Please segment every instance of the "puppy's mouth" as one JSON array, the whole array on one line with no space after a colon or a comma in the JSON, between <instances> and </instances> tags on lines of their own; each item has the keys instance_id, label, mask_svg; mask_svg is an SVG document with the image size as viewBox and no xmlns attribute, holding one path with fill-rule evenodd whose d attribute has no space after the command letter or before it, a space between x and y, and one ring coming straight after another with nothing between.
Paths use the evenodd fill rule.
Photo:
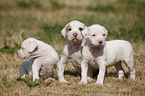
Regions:
<instances>
[{"instance_id":1,"label":"puppy's mouth","mask_svg":"<svg viewBox=\"0 0 145 96\"><path fill-rule=\"evenodd\" d=\"M96 44L91 44L89 45L93 48L100 48L104 46L104 44L100 44L94 45Z\"/></svg>"},{"instance_id":2,"label":"puppy's mouth","mask_svg":"<svg viewBox=\"0 0 145 96\"><path fill-rule=\"evenodd\" d=\"M18 53L19 54L17 54L19 58L24 59L29 58L29 56L25 56Z\"/></svg>"},{"instance_id":3,"label":"puppy's mouth","mask_svg":"<svg viewBox=\"0 0 145 96\"><path fill-rule=\"evenodd\" d=\"M26 59L26 57L22 57L22 59Z\"/></svg>"},{"instance_id":4,"label":"puppy's mouth","mask_svg":"<svg viewBox=\"0 0 145 96\"><path fill-rule=\"evenodd\" d=\"M101 47L105 44L99 44L96 46Z\"/></svg>"},{"instance_id":5,"label":"puppy's mouth","mask_svg":"<svg viewBox=\"0 0 145 96\"><path fill-rule=\"evenodd\" d=\"M78 38L73 38L71 41L74 43L78 43L82 40L76 39Z\"/></svg>"},{"instance_id":6,"label":"puppy's mouth","mask_svg":"<svg viewBox=\"0 0 145 96\"><path fill-rule=\"evenodd\" d=\"M104 43L100 44L94 45L99 48L104 46Z\"/></svg>"},{"instance_id":7,"label":"puppy's mouth","mask_svg":"<svg viewBox=\"0 0 145 96\"><path fill-rule=\"evenodd\" d=\"M20 56L18 53L18 57L22 59L25 59L27 57L25 56Z\"/></svg>"},{"instance_id":8,"label":"puppy's mouth","mask_svg":"<svg viewBox=\"0 0 145 96\"><path fill-rule=\"evenodd\" d=\"M74 38L73 37L72 41L78 41L80 39Z\"/></svg>"}]
</instances>

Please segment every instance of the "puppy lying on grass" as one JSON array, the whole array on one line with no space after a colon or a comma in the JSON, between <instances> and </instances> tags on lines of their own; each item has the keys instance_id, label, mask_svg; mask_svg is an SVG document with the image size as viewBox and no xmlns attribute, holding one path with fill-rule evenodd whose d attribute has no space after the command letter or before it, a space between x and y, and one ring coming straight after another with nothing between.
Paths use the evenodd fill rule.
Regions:
<instances>
[{"instance_id":1,"label":"puppy lying on grass","mask_svg":"<svg viewBox=\"0 0 145 96\"><path fill-rule=\"evenodd\" d=\"M50 78L48 77L52 76L53 72L53 68L55 68L59 59L57 52L49 45L41 41L37 40L33 38L29 38L25 40L24 40L21 45L21 49L17 51L18 56L23 59L26 58L30 57L31 58L28 62L26 61L22 63L19 70L20 72L20 77L22 78L26 78L28 77L34 80L37 80L41 78L45 80L47 79L49 81L53 81L56 79Z\"/></svg>"},{"instance_id":2,"label":"puppy lying on grass","mask_svg":"<svg viewBox=\"0 0 145 96\"><path fill-rule=\"evenodd\" d=\"M114 64L118 72L118 78L123 77L124 74L123 71L121 64L121 62L124 62L127 66L129 68L130 74L130 78L135 80L135 72L133 56L133 49L131 45L128 41L120 40L114 40L106 42L105 41L106 36L107 38L107 33L108 33L106 29L102 26L96 24L89 27L82 32L85 38L87 39L84 46L83 45L82 54L81 70L81 75L82 77L80 82L78 83L81 84L87 84L87 76L88 66L90 65L94 68L99 69L99 73L97 78L97 82L94 84L103 84L105 73L106 67L113 66Z\"/></svg>"}]
</instances>

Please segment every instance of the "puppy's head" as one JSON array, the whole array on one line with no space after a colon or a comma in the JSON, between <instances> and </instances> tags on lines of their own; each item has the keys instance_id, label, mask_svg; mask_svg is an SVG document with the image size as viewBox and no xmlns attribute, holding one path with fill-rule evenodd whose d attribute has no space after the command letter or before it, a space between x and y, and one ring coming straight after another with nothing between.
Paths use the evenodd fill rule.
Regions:
<instances>
[{"instance_id":1,"label":"puppy's head","mask_svg":"<svg viewBox=\"0 0 145 96\"><path fill-rule=\"evenodd\" d=\"M72 43L77 43L81 41L83 37L82 36L82 32L86 27L84 24L79 21L75 20L70 22L62 29L62 31L61 32L64 37L66 37L67 36L69 41L74 42Z\"/></svg>"},{"instance_id":2,"label":"puppy's head","mask_svg":"<svg viewBox=\"0 0 145 96\"><path fill-rule=\"evenodd\" d=\"M21 58L27 58L31 56L31 53L35 51L35 50L38 46L36 42L36 39L32 38L29 38L27 39L22 42L20 50L17 51L18 56Z\"/></svg>"},{"instance_id":3,"label":"puppy's head","mask_svg":"<svg viewBox=\"0 0 145 96\"><path fill-rule=\"evenodd\" d=\"M100 47L104 45L105 41L106 37L107 39L107 33L109 32L105 29L106 28L100 25L96 24L94 25L93 25L89 27L82 32L85 38L87 38L87 39L91 45L98 47Z\"/></svg>"}]
</instances>

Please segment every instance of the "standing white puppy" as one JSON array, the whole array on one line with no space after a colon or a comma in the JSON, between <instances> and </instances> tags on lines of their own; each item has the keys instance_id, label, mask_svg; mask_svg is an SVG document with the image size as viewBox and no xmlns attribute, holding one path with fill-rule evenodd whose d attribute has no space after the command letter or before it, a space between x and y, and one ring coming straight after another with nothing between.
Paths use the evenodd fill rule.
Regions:
<instances>
[{"instance_id":1,"label":"standing white puppy","mask_svg":"<svg viewBox=\"0 0 145 96\"><path fill-rule=\"evenodd\" d=\"M61 32L64 37L68 36L67 37L68 39L64 47L61 58L58 64L58 68L57 69L59 82L67 82L64 78L64 70L66 65L68 61L68 60L72 60L71 61L73 65L79 73L80 71L81 73L81 58L82 60L81 50L84 44L85 40L82 35L82 31L87 27L84 24L76 20L69 22L63 29Z\"/></svg>"},{"instance_id":2,"label":"standing white puppy","mask_svg":"<svg viewBox=\"0 0 145 96\"><path fill-rule=\"evenodd\" d=\"M53 72L53 68L55 67L58 62L59 58L57 52L49 45L41 41L37 40L33 38L29 38L25 40L24 40L21 45L21 49L17 52L19 57L22 58L26 58L31 57L31 58L28 62L26 61L21 64L20 68L19 72L20 70L20 77L22 78L24 78L28 76L31 77L29 78L33 77L33 82L37 77L37 79L41 78L46 79L51 76ZM53 78L50 79L54 80Z\"/></svg>"},{"instance_id":3,"label":"standing white puppy","mask_svg":"<svg viewBox=\"0 0 145 96\"><path fill-rule=\"evenodd\" d=\"M82 70L81 75L82 77L80 82L78 83L81 84L87 84L87 77L88 65L90 65L94 68L99 69L99 73L97 78L97 82L94 84L103 84L105 73L106 66L107 67L111 66L115 65L115 66L118 71L118 78L122 77L124 75L121 64L122 61L126 64L129 69L130 73L130 77L131 79L135 79L135 72L133 56L133 49L131 45L128 41L120 40L114 40L106 42L105 41L106 36L107 38L107 33L108 33L106 29L103 26L96 24L94 25L93 25L84 30L83 33L84 35L87 39L84 46L82 50L82 57L81 68Z\"/></svg>"}]
</instances>

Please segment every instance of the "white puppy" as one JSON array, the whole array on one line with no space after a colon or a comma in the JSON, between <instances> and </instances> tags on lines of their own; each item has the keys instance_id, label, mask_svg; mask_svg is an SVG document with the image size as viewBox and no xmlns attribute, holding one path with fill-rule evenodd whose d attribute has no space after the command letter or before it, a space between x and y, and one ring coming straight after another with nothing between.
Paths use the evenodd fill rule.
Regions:
<instances>
[{"instance_id":1,"label":"white puppy","mask_svg":"<svg viewBox=\"0 0 145 96\"><path fill-rule=\"evenodd\" d=\"M122 40L114 40L106 42L105 43L105 39L107 36L107 31L103 26L95 24L96 25L93 25L84 30L83 33L84 35L87 39L84 46L82 50L82 57L81 68L82 70L81 75L82 77L80 82L78 83L81 84L87 84L87 75L88 65L90 65L94 68L98 69L99 67L99 73L97 78L97 82L94 84L103 84L105 73L106 66L107 67L111 66L115 65L115 66L118 71L119 78L123 76L124 75L123 70L121 64L122 61L126 64L129 69L130 73L130 78L135 79L135 72L133 56L133 49L130 43L126 41Z\"/></svg>"},{"instance_id":2,"label":"white puppy","mask_svg":"<svg viewBox=\"0 0 145 96\"><path fill-rule=\"evenodd\" d=\"M21 45L21 49L17 52L19 57L22 58L26 58L31 57L31 58L27 63L26 61L21 64L20 68L19 72L20 70L20 77L22 78L24 78L28 76L31 77L29 78L33 77L33 82L36 78L39 79L41 78L46 79L51 76L53 72L53 68L55 67L58 62L59 58L57 52L49 45L41 41L37 40L33 38L29 38L25 40L24 40Z\"/></svg>"},{"instance_id":3,"label":"white puppy","mask_svg":"<svg viewBox=\"0 0 145 96\"><path fill-rule=\"evenodd\" d=\"M80 71L81 73L81 58L82 58L81 54L81 50L84 44L85 40L83 39L82 32L86 27L84 24L78 21L74 20L74 21L69 22L63 29L61 32L64 37L66 37L67 34L68 39L64 47L61 58L58 64L58 68L57 73L58 71L58 76L59 82L67 82L64 78L64 70L66 65L68 61L68 60L72 60L71 61L73 65L79 73Z\"/></svg>"}]
</instances>

